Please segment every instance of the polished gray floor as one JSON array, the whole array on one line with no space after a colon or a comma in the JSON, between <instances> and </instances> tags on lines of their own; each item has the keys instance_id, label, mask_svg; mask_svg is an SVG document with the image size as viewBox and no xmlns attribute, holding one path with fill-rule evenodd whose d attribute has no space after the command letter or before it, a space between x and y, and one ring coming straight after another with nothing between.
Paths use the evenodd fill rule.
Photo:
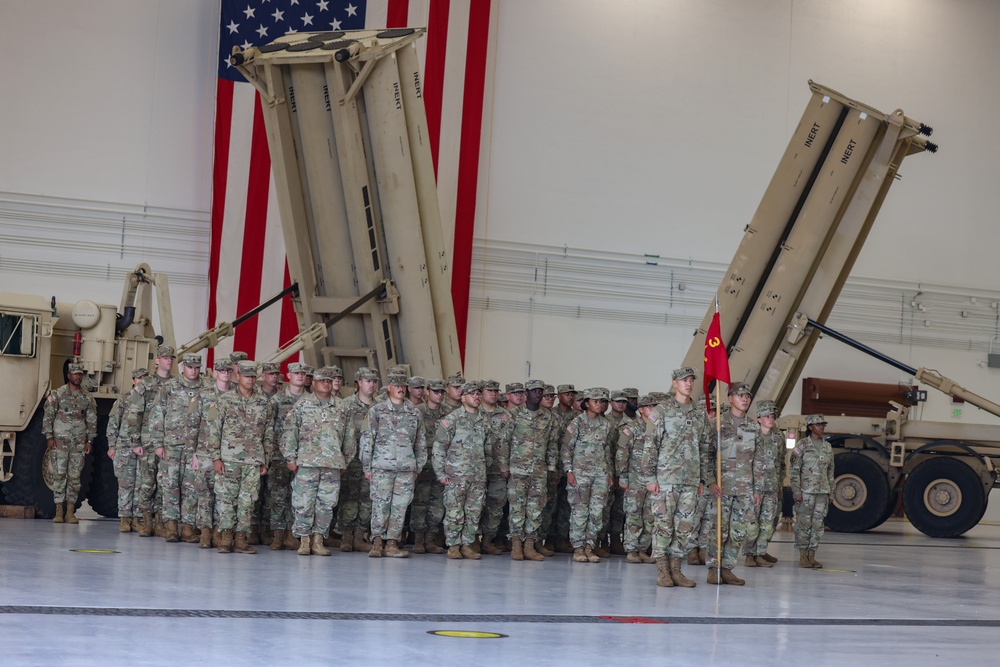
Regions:
<instances>
[{"instance_id":1,"label":"polished gray floor","mask_svg":"<svg viewBox=\"0 0 1000 667\"><path fill-rule=\"evenodd\" d=\"M354 553L322 558L262 550L256 555L229 555L117 532L117 523L83 511L80 526L0 518L0 665L38 665L337 664L366 660L378 664L451 664L612 665L864 665L891 662L908 665L978 665L991 661L1000 636L1000 527L990 511L982 524L957 540L931 540L903 521L894 520L867 534L828 534L817 555L827 568L817 571L797 569L790 532L778 532L771 551L782 560L772 570L737 568L747 587L706 586L704 568L684 568L700 582L695 590L657 589L654 565L627 565L620 556L598 564L573 564L565 554L539 563L515 563L506 556L486 557L481 561L447 561L442 555L376 560ZM437 630L467 630L502 634L500 638L455 638L428 634ZM118 553L90 553L74 549L110 550Z\"/></svg>"}]
</instances>

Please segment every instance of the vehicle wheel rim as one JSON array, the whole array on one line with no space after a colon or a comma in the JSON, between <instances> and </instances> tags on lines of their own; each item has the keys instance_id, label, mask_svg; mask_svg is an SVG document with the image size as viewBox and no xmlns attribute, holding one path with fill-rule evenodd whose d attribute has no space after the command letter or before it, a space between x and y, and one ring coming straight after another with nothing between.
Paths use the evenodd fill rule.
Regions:
<instances>
[{"instance_id":1,"label":"vehicle wheel rim","mask_svg":"<svg viewBox=\"0 0 1000 667\"><path fill-rule=\"evenodd\" d=\"M952 516L962 505L962 491L951 479L942 478L933 481L926 486L923 495L924 505L929 512L936 516L943 517Z\"/></svg>"},{"instance_id":2,"label":"vehicle wheel rim","mask_svg":"<svg viewBox=\"0 0 1000 667\"><path fill-rule=\"evenodd\" d=\"M836 479L833 496L833 504L838 509L845 512L856 511L864 505L868 497L868 491L866 483L858 476L853 474L843 474Z\"/></svg>"}]
</instances>

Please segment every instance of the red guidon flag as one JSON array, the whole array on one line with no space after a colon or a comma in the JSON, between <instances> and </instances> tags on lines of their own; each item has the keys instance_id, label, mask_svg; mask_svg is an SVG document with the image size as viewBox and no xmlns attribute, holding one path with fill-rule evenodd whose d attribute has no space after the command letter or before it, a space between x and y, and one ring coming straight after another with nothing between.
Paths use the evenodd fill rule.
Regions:
<instances>
[{"instance_id":1,"label":"red guidon flag","mask_svg":"<svg viewBox=\"0 0 1000 667\"><path fill-rule=\"evenodd\" d=\"M721 337L720 315L717 311L713 317L705 339L704 370L704 388L707 409L710 411L711 402L709 389L711 381L721 381L730 384L730 372L726 347Z\"/></svg>"}]
</instances>

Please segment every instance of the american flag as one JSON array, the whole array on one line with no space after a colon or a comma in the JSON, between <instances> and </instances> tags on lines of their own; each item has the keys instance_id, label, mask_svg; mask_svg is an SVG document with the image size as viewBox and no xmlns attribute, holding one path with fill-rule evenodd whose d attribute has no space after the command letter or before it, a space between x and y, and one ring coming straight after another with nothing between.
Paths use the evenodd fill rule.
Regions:
<instances>
[{"instance_id":1,"label":"american flag","mask_svg":"<svg viewBox=\"0 0 1000 667\"><path fill-rule=\"evenodd\" d=\"M490 82L497 7L489 0L222 0L220 27L213 179L212 232L209 277L208 327L237 318L290 284L274 189L261 104L258 93L228 61L234 45L242 49L269 42L286 33L397 27L428 27L426 37L418 42L425 101L446 244L452 243L453 294L460 344L464 355L472 249L481 163L488 159L488 146L483 128L489 126L484 100ZM289 297L281 302L279 318L276 305L238 327L234 337L220 344L215 353L223 355L239 349L258 359L267 356L299 332Z\"/></svg>"}]
</instances>

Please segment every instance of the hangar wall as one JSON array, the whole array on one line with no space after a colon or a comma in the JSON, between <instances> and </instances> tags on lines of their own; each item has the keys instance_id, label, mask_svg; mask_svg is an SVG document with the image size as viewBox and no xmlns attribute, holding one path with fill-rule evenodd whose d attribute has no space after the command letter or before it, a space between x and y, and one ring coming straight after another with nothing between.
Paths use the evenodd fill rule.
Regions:
<instances>
[{"instance_id":1,"label":"hangar wall","mask_svg":"<svg viewBox=\"0 0 1000 667\"><path fill-rule=\"evenodd\" d=\"M502 0L497 9L497 47L491 101L491 162L483 169L466 365L469 377L531 375L551 381L660 388L684 352L713 290L711 277L726 266L805 105L810 78L889 112L897 107L935 128L940 153L911 157L891 191L832 322L909 364L930 366L987 395L1000 396L1000 370L981 367L997 328L994 212L1000 147L987 122L1000 100L1000 47L992 36L1000 22L1000 4L981 0L885 0L881 2L805 0L645 0L618 4L589 0ZM0 0L0 54L7 63L0 115L0 290L119 300L120 282L107 277L142 260L171 275L178 339L193 337L205 322L217 3L197 0L51 0L41 3ZM826 340L814 352L806 374L880 382L906 381L901 374ZM950 402L933 397L924 409L926 417L981 421L974 410L952 418ZM545 277L560 253L592 268L564 270L559 282Z\"/></svg>"}]
</instances>

